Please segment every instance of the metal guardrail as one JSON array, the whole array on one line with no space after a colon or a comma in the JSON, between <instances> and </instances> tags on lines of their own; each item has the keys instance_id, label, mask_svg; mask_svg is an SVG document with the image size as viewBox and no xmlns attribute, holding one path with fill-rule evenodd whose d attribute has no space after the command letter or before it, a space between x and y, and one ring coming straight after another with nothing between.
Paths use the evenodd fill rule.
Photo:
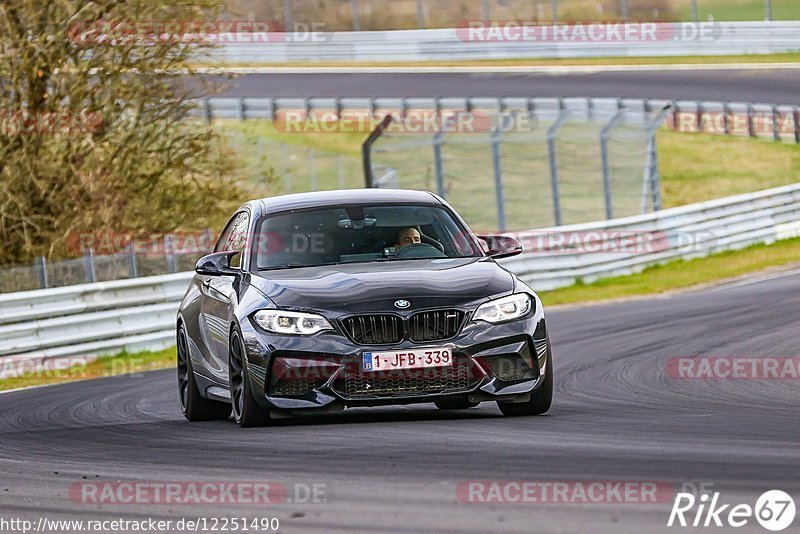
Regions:
<instances>
[{"instance_id":1,"label":"metal guardrail","mask_svg":"<svg viewBox=\"0 0 800 534\"><path fill-rule=\"evenodd\" d=\"M183 296L193 272L185 272L176 274L13 293L0 296L0 377L17 374L26 362L116 353L124 350L130 352L159 349L174 344L174 329L177 305Z\"/></svg>"},{"instance_id":2,"label":"metal guardrail","mask_svg":"<svg viewBox=\"0 0 800 534\"><path fill-rule=\"evenodd\" d=\"M800 235L800 183L768 190L668 209L648 214L600 222L559 227L512 234L526 242L537 244L532 251L500 262L538 290L548 290L571 285L579 281L590 283L602 278L639 272L647 266L676 259L688 259L726 250L736 249L757 243L767 243Z\"/></svg>"},{"instance_id":3,"label":"metal guardrail","mask_svg":"<svg viewBox=\"0 0 800 534\"><path fill-rule=\"evenodd\" d=\"M378 116L391 113L402 115L412 110L455 111L490 111L496 114L518 112L530 113L538 110L569 109L574 117L589 120L604 110L612 109L636 113L654 113L668 105L672 105L672 112L666 123L671 129L689 132L702 132L757 137L764 137L800 143L800 106L792 104L682 100L674 101L658 99L571 97L565 98L543 97L439 97L435 98L417 97L412 98L366 97L326 98L322 97L300 98L285 97L273 98L238 98L225 97L198 100L195 116L201 116L209 122L215 119L258 120L275 120L286 119L281 114L289 111L300 112L306 116L315 112L352 113L370 112ZM301 119L296 127L304 128ZM305 133L306 129L300 129L297 133Z\"/></svg>"},{"instance_id":4,"label":"metal guardrail","mask_svg":"<svg viewBox=\"0 0 800 534\"><path fill-rule=\"evenodd\" d=\"M519 40L497 37L479 41L471 40L465 28L378 31L271 34L281 36L269 39L247 34L231 42L227 42L210 52L209 60L216 63L235 64L336 61L443 61L468 60L641 56L652 57L698 55L731 55L781 53L800 50L800 21L759 21L755 22L727 22L669 23L667 28L658 30L654 39L642 39L637 29L637 36L626 41L617 39L601 40L589 39L590 32L585 28L582 39L567 38ZM554 35L573 35L566 24L567 29Z\"/></svg>"},{"instance_id":5,"label":"metal guardrail","mask_svg":"<svg viewBox=\"0 0 800 534\"><path fill-rule=\"evenodd\" d=\"M622 219L517 233L525 242L544 238L545 246L500 262L540 290L568 286L579 280L590 282L599 278L636 272L647 266L679 258L689 258L800 235L800 183L763 191L700 203ZM0 295L0 376L12 372L4 364L23 361L161 348L174 344L175 312L193 272L171 275ZM651 248L598 252L588 251L587 247L615 247L621 234L630 240L653 244Z\"/></svg>"}]
</instances>

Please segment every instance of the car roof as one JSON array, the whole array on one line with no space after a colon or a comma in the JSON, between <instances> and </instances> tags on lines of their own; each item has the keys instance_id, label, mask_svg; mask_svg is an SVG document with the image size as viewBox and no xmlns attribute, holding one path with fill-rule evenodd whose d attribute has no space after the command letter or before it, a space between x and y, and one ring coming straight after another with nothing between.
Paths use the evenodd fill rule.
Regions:
<instances>
[{"instance_id":1,"label":"car roof","mask_svg":"<svg viewBox=\"0 0 800 534\"><path fill-rule=\"evenodd\" d=\"M373 189L355 189L311 192L285 195L264 198L253 202L260 202L263 212L269 212L327 206L332 206L355 203L389 203L393 202L435 204L440 204L438 198L430 192L415 190L387 189L371 188Z\"/></svg>"}]
</instances>

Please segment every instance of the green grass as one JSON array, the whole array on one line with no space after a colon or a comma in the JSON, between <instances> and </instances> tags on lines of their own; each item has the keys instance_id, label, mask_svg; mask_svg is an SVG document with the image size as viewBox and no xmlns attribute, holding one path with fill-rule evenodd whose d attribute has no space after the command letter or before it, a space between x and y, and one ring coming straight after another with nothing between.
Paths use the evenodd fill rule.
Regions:
<instances>
[{"instance_id":1,"label":"green grass","mask_svg":"<svg viewBox=\"0 0 800 534\"><path fill-rule=\"evenodd\" d=\"M86 364L80 364L69 368L48 370L39 370L14 377L0 378L0 390L4 390L77 381L128 374L136 374L148 371L168 368L176 366L176 351L175 346L158 352L141 352L133 354L123 353L117 355L101 357Z\"/></svg>"},{"instance_id":2,"label":"green grass","mask_svg":"<svg viewBox=\"0 0 800 534\"><path fill-rule=\"evenodd\" d=\"M800 145L777 143L771 140L730 137L719 135L677 132L662 130L658 135L659 153L664 207L673 207L800 182Z\"/></svg>"},{"instance_id":3,"label":"green grass","mask_svg":"<svg viewBox=\"0 0 800 534\"><path fill-rule=\"evenodd\" d=\"M709 16L713 16L714 20L721 21L759 21L765 19L765 0L698 0L698 12L700 20L708 20ZM772 0L773 20L795 20L800 19L800 3L796 0ZM681 20L691 20L691 3L684 0L680 2L672 1L677 8L677 12Z\"/></svg>"},{"instance_id":4,"label":"green grass","mask_svg":"<svg viewBox=\"0 0 800 534\"><path fill-rule=\"evenodd\" d=\"M267 144L275 144L284 143L305 149L309 148L354 157L360 157L361 144L369 133L287 133L276 130L271 121L263 120L240 121L236 120L221 120L216 123L223 130L237 134L243 139L259 140Z\"/></svg>"},{"instance_id":5,"label":"green grass","mask_svg":"<svg viewBox=\"0 0 800 534\"><path fill-rule=\"evenodd\" d=\"M544 305L551 305L599 301L646 295L658 294L699 285L756 272L769 268L800 262L800 237L778 241L771 245L759 244L735 251L728 251L705 257L691 260L680 260L649 267L637 274L603 279L590 284L579 283L569 287L539 293Z\"/></svg>"}]
</instances>

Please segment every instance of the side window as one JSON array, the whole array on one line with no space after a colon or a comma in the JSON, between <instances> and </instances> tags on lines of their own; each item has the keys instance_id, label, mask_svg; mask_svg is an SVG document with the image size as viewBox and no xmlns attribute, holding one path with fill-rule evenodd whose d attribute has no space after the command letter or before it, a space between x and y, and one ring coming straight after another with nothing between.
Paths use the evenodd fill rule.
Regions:
<instances>
[{"instance_id":1,"label":"side window","mask_svg":"<svg viewBox=\"0 0 800 534\"><path fill-rule=\"evenodd\" d=\"M240 212L233 217L224 230L215 248L215 252L230 251L238 251L239 254L231 258L230 266L238 269L241 265L242 254L246 245L249 223L249 218L246 212Z\"/></svg>"}]
</instances>

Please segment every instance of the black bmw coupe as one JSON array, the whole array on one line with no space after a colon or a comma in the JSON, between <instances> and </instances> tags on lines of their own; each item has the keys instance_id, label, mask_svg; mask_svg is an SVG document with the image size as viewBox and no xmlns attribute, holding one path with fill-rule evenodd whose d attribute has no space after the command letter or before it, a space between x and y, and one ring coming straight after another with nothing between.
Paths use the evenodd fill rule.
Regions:
<instances>
[{"instance_id":1,"label":"black bmw coupe","mask_svg":"<svg viewBox=\"0 0 800 534\"><path fill-rule=\"evenodd\" d=\"M507 236L475 236L454 210L439 196L423 191L368 189L286 195L247 202L230 219L211 254L197 262L196 273L181 304L177 318L178 382L182 412L191 421L225 419L231 415L243 427L267 425L274 418L336 411L351 407L433 402L441 409L467 409L485 401L496 401L504 415L538 415L550 410L553 388L553 362L541 301L531 288L494 260L521 253L520 243Z\"/></svg>"}]
</instances>

